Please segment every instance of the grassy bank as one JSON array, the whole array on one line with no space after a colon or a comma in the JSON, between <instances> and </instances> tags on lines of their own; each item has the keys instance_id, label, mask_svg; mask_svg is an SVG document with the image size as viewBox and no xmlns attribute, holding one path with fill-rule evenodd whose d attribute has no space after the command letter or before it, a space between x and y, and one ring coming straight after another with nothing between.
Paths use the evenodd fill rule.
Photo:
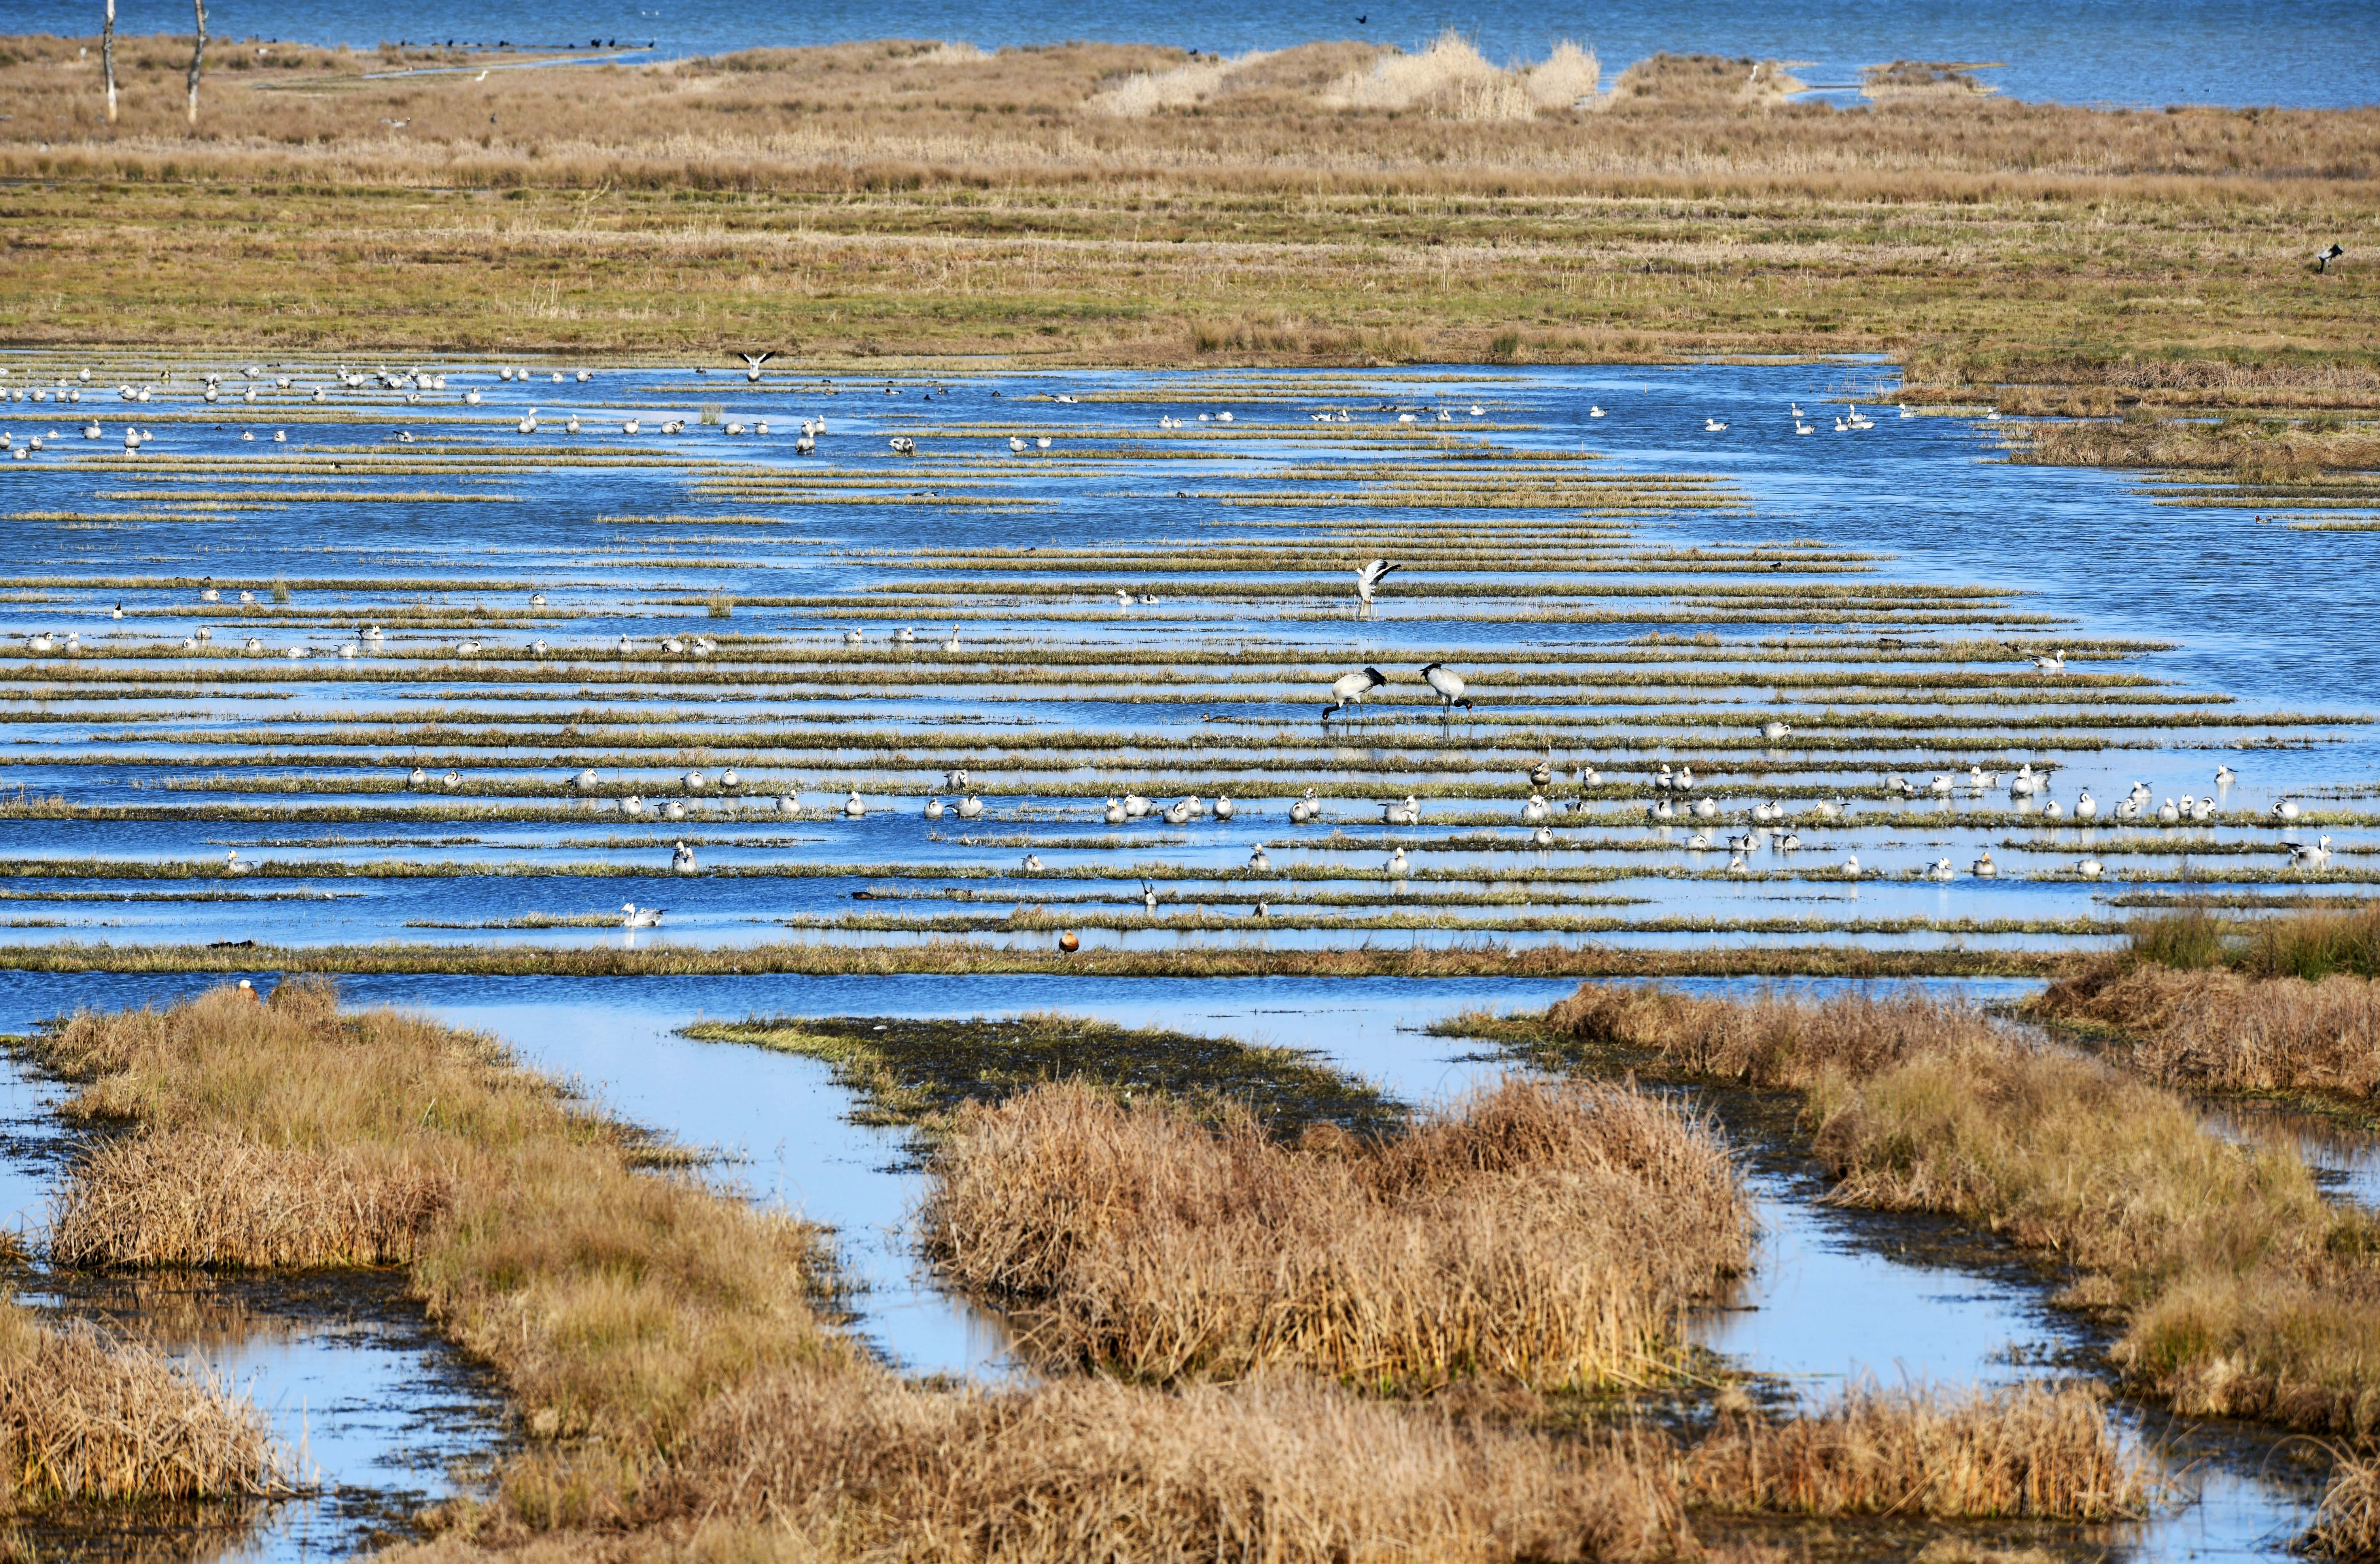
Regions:
<instances>
[{"instance_id":1,"label":"grassy bank","mask_svg":"<svg viewBox=\"0 0 2380 1564\"><path fill-rule=\"evenodd\" d=\"M1428 1388L1475 1376L1551 1387L1599 1388L1663 1378L1680 1364L1682 1311L1748 1265L1752 1223L1723 1139L1667 1105L1627 1089L1510 1085L1418 1121L1394 1139L1364 1142L1319 1126L1293 1146L1272 1139L1251 1113L1225 1106L1214 1124L1170 1101L1123 1102L1076 1085L1040 1088L1002 1105L963 1114L934 1159L926 1242L942 1267L969 1291L1011 1306L1028 1352L1048 1362L1099 1367L1136 1381L1254 1374L1292 1364L1361 1385Z\"/></svg>"},{"instance_id":2,"label":"grassy bank","mask_svg":"<svg viewBox=\"0 0 2380 1564\"><path fill-rule=\"evenodd\" d=\"M2182 406L2366 416L2380 398L2367 333L2374 273L2353 263L2314 275L2306 236L2366 228L2374 205L2373 111L2095 110L1963 93L1890 94L1855 111L1791 102L1731 60L1648 60L1584 110L1530 97L1525 76L1434 55L1422 95L1392 106L1346 84L1415 65L1357 42L1318 42L1232 69L1166 48L1078 44L985 54L889 41L648 65L366 79L370 59L284 46L210 73L196 129L180 116L186 44L122 40L123 120L103 123L95 41L17 39L0 73L0 169L14 180L5 277L20 342L111 344L124 318L155 321L152 340L249 347L675 355L732 340L791 348L822 368L982 353L1021 363L1199 364L1645 360L1710 352L1900 352L1921 398L1998 397L2038 410ZM94 278L82 261L137 235L145 264Z\"/></svg>"},{"instance_id":3,"label":"grassy bank","mask_svg":"<svg viewBox=\"0 0 2380 1564\"><path fill-rule=\"evenodd\" d=\"M2088 959L2028 1002L2028 1012L2045 1020L2083 1024L2131 1069L2169 1085L2228 1091L2314 1094L2369 1107L2380 1083L2380 909L2366 905L2353 911L2321 909L2227 922L2202 909L2134 921L2126 948Z\"/></svg>"},{"instance_id":4,"label":"grassy bank","mask_svg":"<svg viewBox=\"0 0 2380 1564\"><path fill-rule=\"evenodd\" d=\"M1989 1227L2048 1259L2066 1275L2065 1303L2110 1314L2123 1328L2113 1356L2128 1385L2192 1415L2238 1415L2313 1430L2365 1433L2380 1423L2380 1336L2369 1309L2380 1231L2368 1212L2330 1206L2295 1154L2240 1146L2212 1133L2185 1099L2098 1061L2022 1042L1971 1010L1916 997L1847 996L1815 1004L1770 995L1747 1002L1693 1000L1657 989L1587 987L1530 1027L1509 1028L1520 1046L1548 1061L1607 1066L1630 1058L1661 1073L1799 1090L1816 1154L1839 1180L1833 1199L1871 1208L1938 1211Z\"/></svg>"},{"instance_id":5,"label":"grassy bank","mask_svg":"<svg viewBox=\"0 0 2380 1564\"><path fill-rule=\"evenodd\" d=\"M900 948L805 943L710 948L667 946L595 948L382 943L309 947L254 944L121 945L67 942L0 946L0 970L59 973L147 972L613 976L746 975L1076 974L1101 976L1815 976L1864 977L1931 976L2044 976L2064 970L2072 958L2035 951L1876 951L1825 946L1653 951L1481 943L1442 948L1305 950L1253 947L1146 951L1013 949L941 939Z\"/></svg>"}]
</instances>

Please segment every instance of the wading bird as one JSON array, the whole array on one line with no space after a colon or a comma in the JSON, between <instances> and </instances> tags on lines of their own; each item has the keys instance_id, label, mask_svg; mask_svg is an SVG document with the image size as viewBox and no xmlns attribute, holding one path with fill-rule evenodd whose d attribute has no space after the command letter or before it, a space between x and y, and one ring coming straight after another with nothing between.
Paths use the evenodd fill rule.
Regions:
<instances>
[{"instance_id":1,"label":"wading bird","mask_svg":"<svg viewBox=\"0 0 2380 1564\"><path fill-rule=\"evenodd\" d=\"M1360 706L1363 696L1377 688L1384 686L1388 681L1378 670L1368 667L1342 675L1333 682L1330 687L1334 701L1323 709L1322 718L1325 722L1335 713L1349 706Z\"/></svg>"},{"instance_id":2,"label":"wading bird","mask_svg":"<svg viewBox=\"0 0 2380 1564\"><path fill-rule=\"evenodd\" d=\"M2330 261L2342 257L2345 252L2339 245L2334 242L2324 250L2317 252L2315 260L2317 273L2325 273Z\"/></svg>"},{"instance_id":3,"label":"wading bird","mask_svg":"<svg viewBox=\"0 0 2380 1564\"><path fill-rule=\"evenodd\" d=\"M1440 697L1442 710L1450 712L1455 708L1470 709L1472 704L1465 697L1466 681L1442 664L1434 662L1420 669L1423 679Z\"/></svg>"},{"instance_id":4,"label":"wading bird","mask_svg":"<svg viewBox=\"0 0 2380 1564\"><path fill-rule=\"evenodd\" d=\"M1381 581L1401 566L1379 559L1375 559L1365 565L1357 574L1355 592L1359 601L1359 614L1369 611L1375 602L1376 591Z\"/></svg>"}]
</instances>

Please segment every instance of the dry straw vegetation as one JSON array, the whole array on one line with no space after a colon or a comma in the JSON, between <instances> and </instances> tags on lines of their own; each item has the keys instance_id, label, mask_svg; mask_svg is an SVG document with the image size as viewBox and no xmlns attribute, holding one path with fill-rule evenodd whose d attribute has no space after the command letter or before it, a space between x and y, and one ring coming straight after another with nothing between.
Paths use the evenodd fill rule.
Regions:
<instances>
[{"instance_id":1,"label":"dry straw vegetation","mask_svg":"<svg viewBox=\"0 0 2380 1564\"><path fill-rule=\"evenodd\" d=\"M1590 987L1548 1013L1553 1057L1579 1049L1633 1050L1670 1072L1802 1090L1817 1155L1840 1179L1832 1199L1875 1208L1939 1211L1984 1224L2049 1257L2068 1273L2067 1303L2109 1313L2123 1325L2114 1357L2130 1385L2190 1414L2247 1416L2313 1430L2365 1434L2380 1425L2380 1316L2370 1305L2380 1291L2380 1231L2369 1211L2328 1204L2295 1152L2237 1145L2208 1129L2189 1101L2101 1061L2015 1037L1971 1010L1917 996L1852 995L1814 1003L1771 994L1749 1002L1694 1000L1659 990Z\"/></svg>"},{"instance_id":2,"label":"dry straw vegetation","mask_svg":"<svg viewBox=\"0 0 2380 1564\"><path fill-rule=\"evenodd\" d=\"M942 1267L970 1292L1017 1306L1028 1352L1046 1361L1106 1368L1133 1379L1167 1381L1189 1375L1239 1376L1292 1364L1359 1384L1429 1387L1476 1375L1548 1387L1646 1383L1676 1366L1682 1309L1747 1265L1751 1223L1722 1137L1669 1106L1624 1088L1511 1084L1422 1120L1393 1139L1365 1144L1327 1127L1284 1146L1245 1112L1226 1110L1214 1126L1164 1100L1126 1105L1081 1086L1055 1085L963 1115L935 1160L927 1241Z\"/></svg>"},{"instance_id":3,"label":"dry straw vegetation","mask_svg":"<svg viewBox=\"0 0 2380 1564\"><path fill-rule=\"evenodd\" d=\"M1919 1513L2095 1520L2135 1503L2140 1477L2115 1459L2095 1401L2046 1396L1940 1408L1869 1397L1812 1427L1735 1425L1702 1457L1641 1427L1560 1435L1535 1430L1488 1398L1370 1396L1286 1362L1226 1384L1197 1376L1166 1388L1065 1373L1014 1389L949 1388L900 1380L826 1323L817 1235L680 1174L638 1170L653 1149L474 1037L385 1010L343 1015L327 986L285 982L267 1005L224 988L167 1010L76 1016L36 1040L41 1056L84 1084L74 1110L158 1147L144 1168L172 1186L171 1158L240 1143L435 1180L444 1194L412 1234L412 1279L446 1329L498 1366L531 1436L491 1501L449 1506L438 1537L401 1552L405 1559L703 1557L896 1559L1259 1558L1290 1564L1408 1559L1660 1559L1695 1553L1687 1502L1749 1513L1863 1514L1919 1460L1946 1473ZM1215 1157L1304 1158L1338 1168L1320 1197L1343 1212L1347 1183L1455 1218L1459 1197L1532 1168L1560 1167L1605 1192L1673 1184L1717 1220L1700 1265L1733 1264L1742 1254L1741 1205L1707 1133L1628 1091L1509 1088L1388 1144L1323 1139L1257 1148L1246 1125L1111 1101L1062 1084L962 1115L970 1134L1102 1112L1109 1131L1156 1146L1173 1170L1226 1173ZM225 1266L268 1263L287 1241L219 1201L185 1207L119 1202L118 1264L165 1251ZM360 1252L372 1224L320 1201L307 1218L325 1233L298 1253ZM92 1162L76 1179L123 1179L126 1168ZM180 1222L170 1243L133 1230ZM1305 1196L1265 1174L1276 1202ZM1994 1425L2026 1442L1987 1449ZM1496 1199L1482 1215L1521 1215Z\"/></svg>"},{"instance_id":4,"label":"dry straw vegetation","mask_svg":"<svg viewBox=\"0 0 2380 1564\"><path fill-rule=\"evenodd\" d=\"M0 1302L0 1516L22 1516L65 1501L200 1500L276 1496L296 1491L293 1464L253 1404L232 1389L148 1346L109 1339L88 1322L53 1329L11 1298Z\"/></svg>"},{"instance_id":5,"label":"dry straw vegetation","mask_svg":"<svg viewBox=\"0 0 2380 1564\"><path fill-rule=\"evenodd\" d=\"M2149 1500L2140 1467L2111 1435L2099 1394L2081 1387L2058 1390L2030 1386L2003 1390L1927 1395L1856 1387L1824 1412L1779 1423L1755 1415L1731 1415L1684 1460L1687 1493L1710 1508L1819 1516L1891 1513L1970 1517L2062 1517L2112 1519L2143 1513Z\"/></svg>"},{"instance_id":6,"label":"dry straw vegetation","mask_svg":"<svg viewBox=\"0 0 2380 1564\"><path fill-rule=\"evenodd\" d=\"M2129 1068L2165 1084L2228 1091L2325 1093L2369 1104L2380 1079L2380 907L2319 909L2226 923L2205 910L2136 921L2126 950L2092 959L2029 1002L2031 1011L2049 1020L2082 1023L2112 1034L2108 1047Z\"/></svg>"},{"instance_id":7,"label":"dry straw vegetation","mask_svg":"<svg viewBox=\"0 0 2380 1564\"><path fill-rule=\"evenodd\" d=\"M1644 359L1718 350L1899 352L1920 398L1996 397L2016 411L2249 412L2284 426L2244 437L2324 467L2361 458L2300 428L2311 416L2371 417L2373 267L2309 268L2315 241L2371 225L2375 111L2104 110L2013 102L1975 90L1973 66L1899 61L1873 72L1862 107L1803 102L1775 61L1666 55L1633 65L1605 92L1588 51L1497 64L1451 36L1411 55L1335 41L1227 60L1165 48L1085 44L978 51L901 41L492 74L419 51L358 56L282 45L227 48L194 130L182 115L183 40L122 40L123 119L104 124L93 40L14 39L0 78L0 169L12 185L1 272L21 342L113 342L132 318L158 343L650 354L749 340L840 364L876 355L993 352L1032 361L1132 363ZM2155 459L2158 451L2059 434L2082 459ZM91 272L139 235L144 265Z\"/></svg>"}]
</instances>

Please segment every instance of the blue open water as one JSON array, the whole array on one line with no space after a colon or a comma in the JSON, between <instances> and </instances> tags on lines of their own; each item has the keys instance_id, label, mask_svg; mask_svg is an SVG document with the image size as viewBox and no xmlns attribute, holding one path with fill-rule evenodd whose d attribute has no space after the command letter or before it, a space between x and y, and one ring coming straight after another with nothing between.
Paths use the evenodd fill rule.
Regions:
<instances>
[{"instance_id":1,"label":"blue open water","mask_svg":"<svg viewBox=\"0 0 2380 1564\"><path fill-rule=\"evenodd\" d=\"M1988 76L2012 95L2030 100L2155 104L2184 103L2339 107L2371 104L2380 53L2380 6L2366 0L2006 0L1987 6L1953 0L1903 0L1892 5L1708 3L1689 7L1544 6L1523 0L1221 0L1201 6L1116 0L1094 8L1042 2L993 7L931 0L885 9L850 0L768 7L715 0L531 0L498 8L445 0L391 6L360 0L216 0L209 14L216 35L366 45L396 40L585 46L597 40L651 44L663 55L897 36L968 42L985 47L1079 39L1160 43L1232 53L1346 37L1413 47L1449 27L1464 32L1493 59L1536 57L1565 37L1596 48L1609 78L1628 63L1660 50L1714 52L1813 62L1798 74L1815 84L1855 81L1859 66L1903 58L2006 63ZM0 31L80 34L97 30L96 0L13 0L0 10ZM119 27L128 32L188 30L191 7L181 0L120 0Z\"/></svg>"}]
</instances>

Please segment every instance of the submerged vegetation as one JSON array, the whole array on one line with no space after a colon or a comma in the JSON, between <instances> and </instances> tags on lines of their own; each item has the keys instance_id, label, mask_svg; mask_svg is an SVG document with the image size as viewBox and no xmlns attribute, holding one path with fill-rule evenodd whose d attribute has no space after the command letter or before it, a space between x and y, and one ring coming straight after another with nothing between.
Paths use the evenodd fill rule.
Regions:
<instances>
[{"instance_id":1,"label":"submerged vegetation","mask_svg":"<svg viewBox=\"0 0 2380 1564\"><path fill-rule=\"evenodd\" d=\"M1307 1053L1151 1028L1127 1028L1062 1014L1039 1013L1004 1020L887 1017L754 1017L741 1023L699 1023L682 1029L688 1037L795 1051L830 1062L839 1082L860 1094L860 1121L914 1126L939 1139L965 1104L994 1104L1038 1085L1063 1082L1129 1099L1135 1094L1228 1109L1277 1134L1327 1123L1355 1134L1378 1134L1402 1122L1402 1109Z\"/></svg>"}]
</instances>

